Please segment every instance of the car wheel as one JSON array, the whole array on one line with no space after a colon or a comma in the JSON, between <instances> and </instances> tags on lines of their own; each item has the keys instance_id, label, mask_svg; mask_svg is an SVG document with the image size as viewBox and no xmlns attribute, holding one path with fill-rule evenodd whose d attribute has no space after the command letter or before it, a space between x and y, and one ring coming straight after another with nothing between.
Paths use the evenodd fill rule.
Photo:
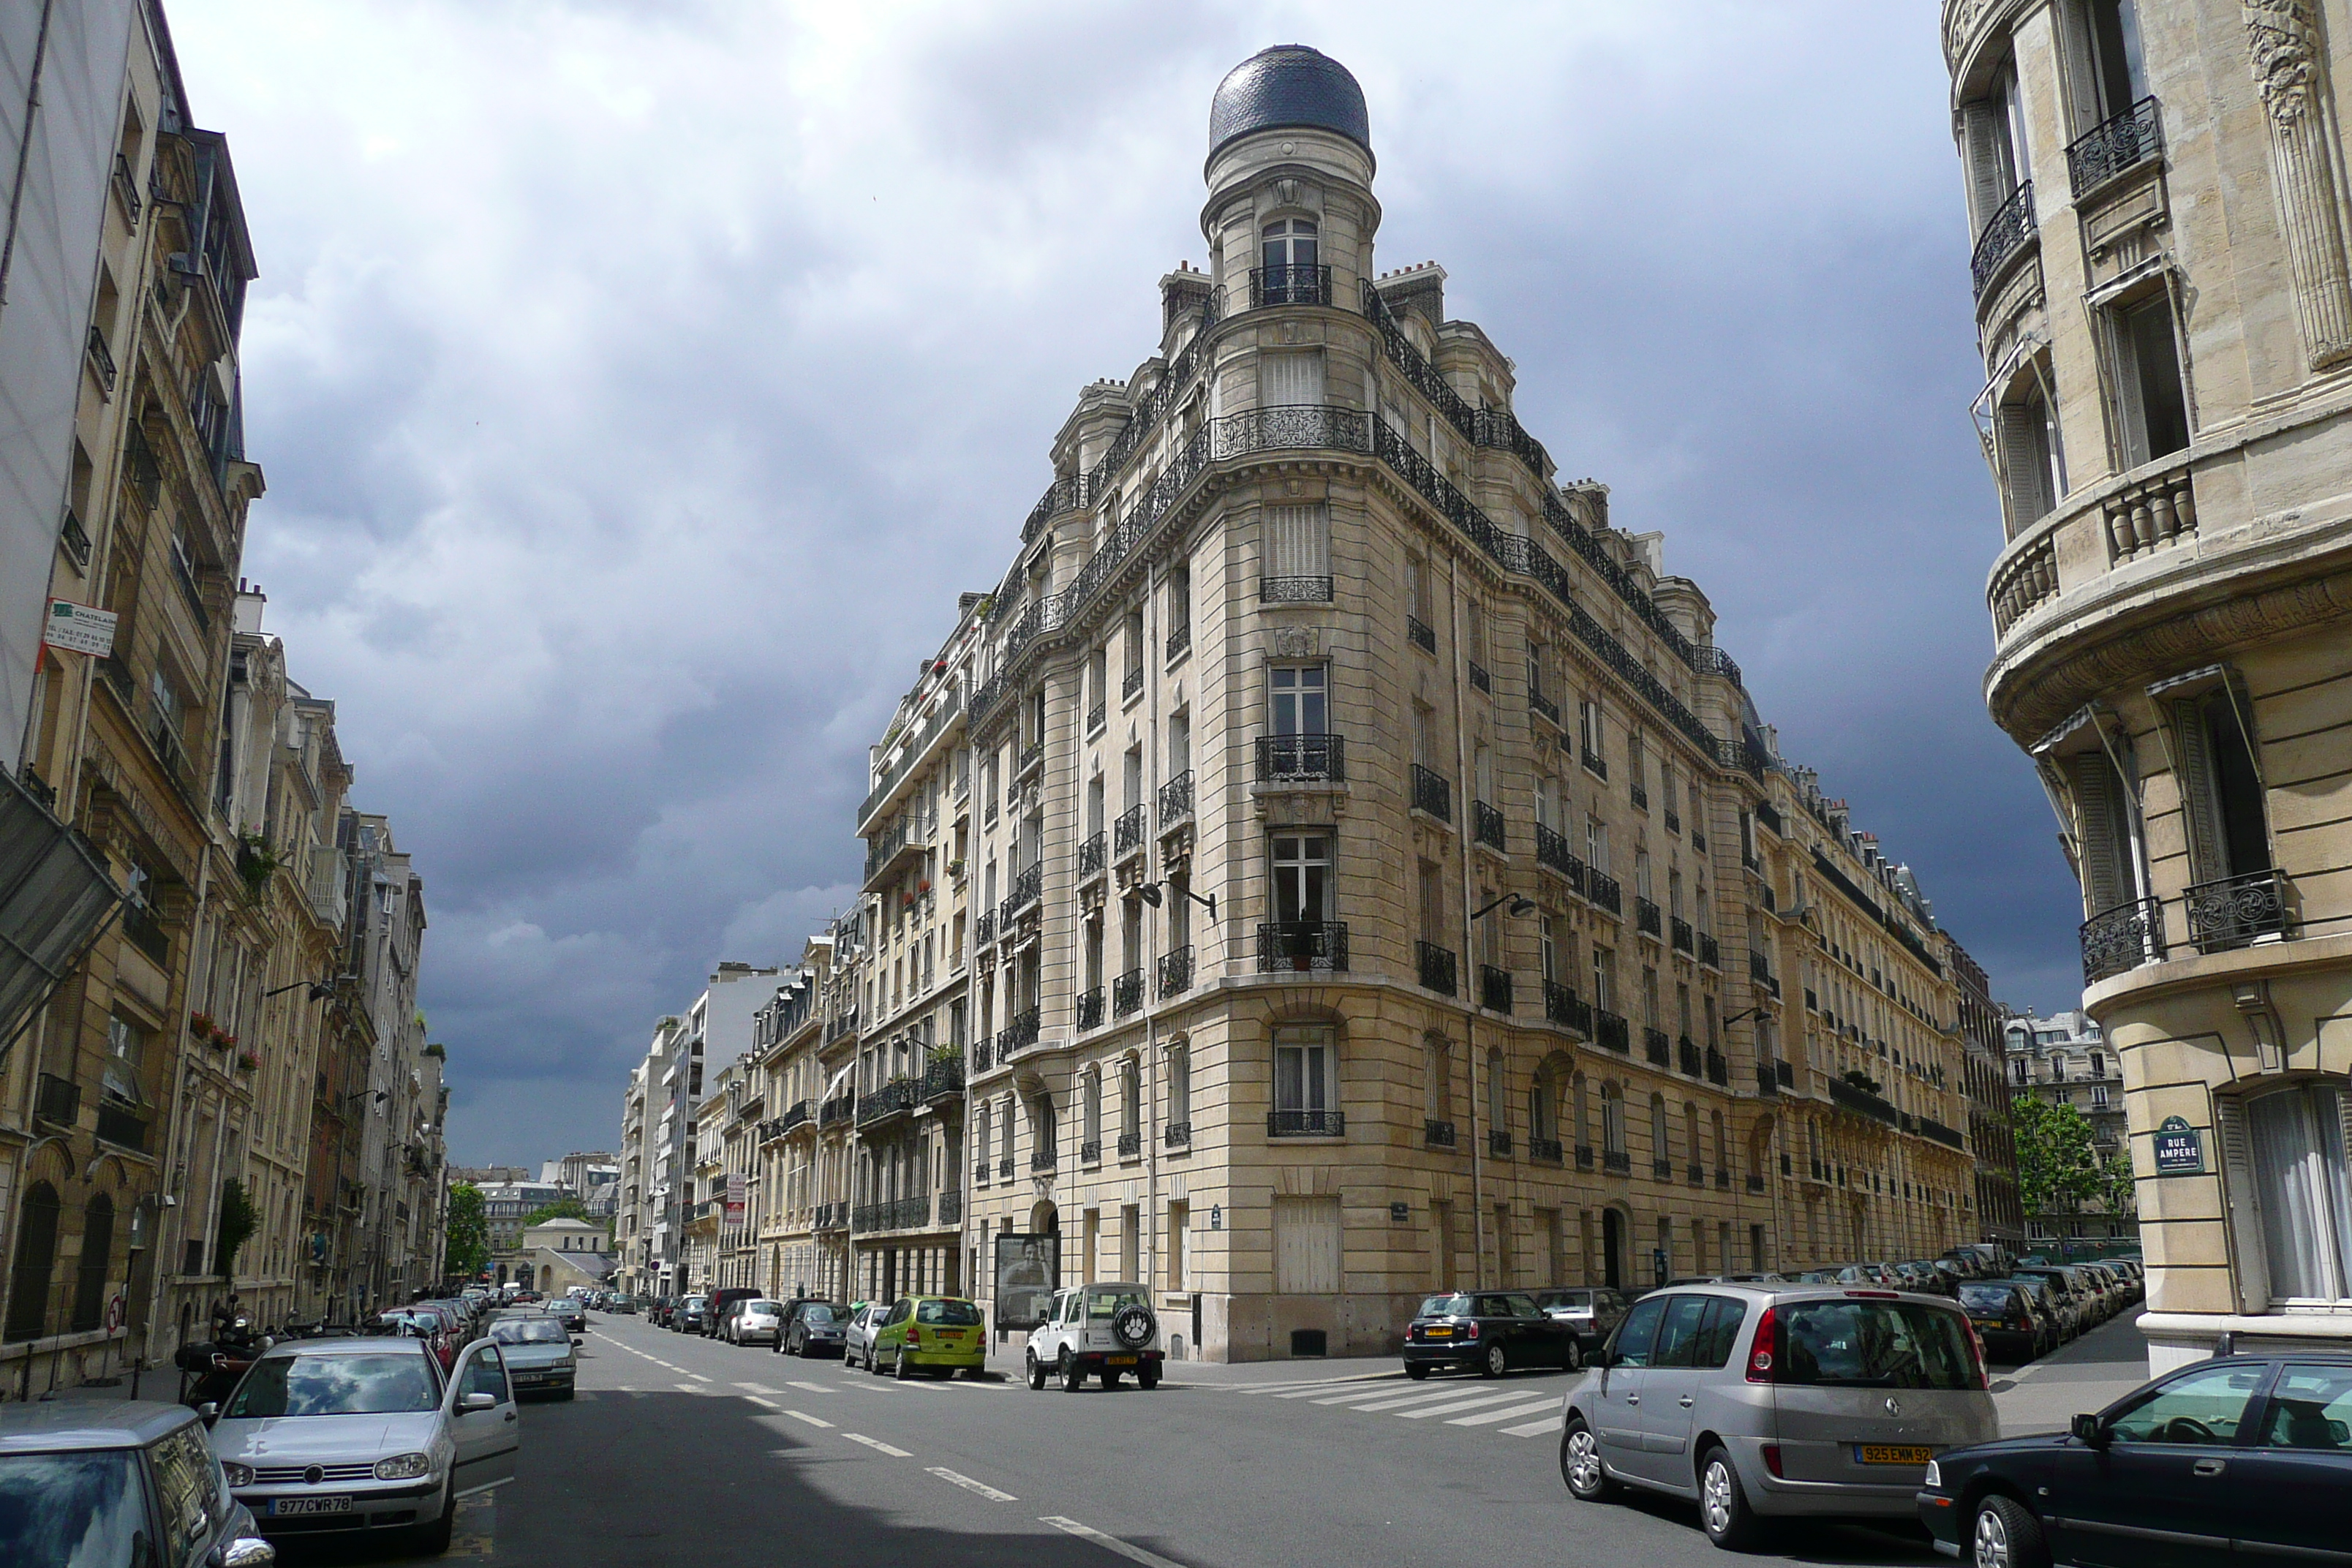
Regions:
<instances>
[{"instance_id":1,"label":"car wheel","mask_svg":"<svg viewBox=\"0 0 2352 1568\"><path fill-rule=\"evenodd\" d=\"M1066 1347L1060 1353L1058 1363L1058 1371L1063 1390L1067 1393L1079 1392L1083 1386L1085 1375L1077 1363Z\"/></svg>"},{"instance_id":2,"label":"car wheel","mask_svg":"<svg viewBox=\"0 0 2352 1568\"><path fill-rule=\"evenodd\" d=\"M1570 1334L1563 1364L1569 1372L1580 1372L1584 1364L1584 1354L1580 1338Z\"/></svg>"},{"instance_id":3,"label":"car wheel","mask_svg":"<svg viewBox=\"0 0 2352 1568\"><path fill-rule=\"evenodd\" d=\"M913 1369L908 1360L906 1347L902 1344L898 1350L895 1360L894 1373L897 1380L903 1382L910 1380Z\"/></svg>"},{"instance_id":4,"label":"car wheel","mask_svg":"<svg viewBox=\"0 0 2352 1568\"><path fill-rule=\"evenodd\" d=\"M568 1401L574 1399L576 1393L576 1386L572 1384L567 1384L560 1390L559 1397L563 1400Z\"/></svg>"},{"instance_id":5,"label":"car wheel","mask_svg":"<svg viewBox=\"0 0 2352 1568\"><path fill-rule=\"evenodd\" d=\"M1101 1375L1102 1387L1106 1390L1112 1390L1119 1386L1123 1375L1118 1371L1106 1369Z\"/></svg>"},{"instance_id":6,"label":"car wheel","mask_svg":"<svg viewBox=\"0 0 2352 1568\"><path fill-rule=\"evenodd\" d=\"M1160 1382L1160 1375L1159 1366L1152 1364L1147 1364L1138 1369L1137 1379L1139 1388L1147 1392L1156 1389Z\"/></svg>"},{"instance_id":7,"label":"car wheel","mask_svg":"<svg viewBox=\"0 0 2352 1568\"><path fill-rule=\"evenodd\" d=\"M1968 1552L1974 1568L2048 1568L2052 1559L2041 1523L2031 1510L2009 1497L1994 1495L1980 1500L1972 1521Z\"/></svg>"},{"instance_id":8,"label":"car wheel","mask_svg":"<svg viewBox=\"0 0 2352 1568\"><path fill-rule=\"evenodd\" d=\"M1562 1436L1559 1458L1562 1479L1570 1494L1580 1501L1596 1502L1611 1500L1617 1491L1616 1483L1608 1477L1599 1454L1596 1437L1581 1416L1571 1415Z\"/></svg>"},{"instance_id":9,"label":"car wheel","mask_svg":"<svg viewBox=\"0 0 2352 1568\"><path fill-rule=\"evenodd\" d=\"M440 1516L436 1522L417 1528L416 1538L418 1550L425 1556L439 1556L447 1553L453 1542L455 1501L453 1478L446 1482L441 1500Z\"/></svg>"},{"instance_id":10,"label":"car wheel","mask_svg":"<svg viewBox=\"0 0 2352 1568\"><path fill-rule=\"evenodd\" d=\"M1034 1391L1041 1391L1045 1387L1047 1379L1046 1370L1033 1350L1025 1352L1025 1375L1028 1387Z\"/></svg>"},{"instance_id":11,"label":"car wheel","mask_svg":"<svg viewBox=\"0 0 2352 1568\"><path fill-rule=\"evenodd\" d=\"M1761 1544L1764 1531L1763 1522L1750 1509L1740 1480L1727 1450L1718 1445L1709 1449L1701 1463L1701 1520L1708 1538L1719 1548L1735 1552L1751 1552Z\"/></svg>"},{"instance_id":12,"label":"car wheel","mask_svg":"<svg viewBox=\"0 0 2352 1568\"><path fill-rule=\"evenodd\" d=\"M1431 1371L1429 1365L1419 1363L1408 1363L1405 1367L1405 1373L1409 1380L1417 1382L1426 1380Z\"/></svg>"},{"instance_id":13,"label":"car wheel","mask_svg":"<svg viewBox=\"0 0 2352 1568\"><path fill-rule=\"evenodd\" d=\"M1488 1345L1482 1363L1482 1375L1490 1378L1500 1378L1509 1370L1508 1355L1503 1344L1498 1342Z\"/></svg>"}]
</instances>

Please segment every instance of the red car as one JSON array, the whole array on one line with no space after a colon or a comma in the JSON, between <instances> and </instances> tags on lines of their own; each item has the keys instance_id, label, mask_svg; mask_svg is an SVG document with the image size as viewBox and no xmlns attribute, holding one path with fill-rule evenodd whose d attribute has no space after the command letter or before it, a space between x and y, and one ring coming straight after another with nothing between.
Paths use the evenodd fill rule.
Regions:
<instances>
[{"instance_id":1,"label":"red car","mask_svg":"<svg viewBox=\"0 0 2352 1568\"><path fill-rule=\"evenodd\" d=\"M439 1313L422 1307L410 1307L384 1311L377 1315L372 1325L375 1331L389 1336L411 1337L423 1339L445 1373L453 1370L458 1346L447 1324Z\"/></svg>"}]
</instances>

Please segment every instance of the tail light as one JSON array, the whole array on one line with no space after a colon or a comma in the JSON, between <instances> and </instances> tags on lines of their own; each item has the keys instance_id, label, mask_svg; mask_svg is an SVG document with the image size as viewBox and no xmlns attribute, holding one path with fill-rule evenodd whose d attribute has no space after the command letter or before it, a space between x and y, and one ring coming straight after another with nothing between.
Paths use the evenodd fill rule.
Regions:
<instances>
[{"instance_id":1,"label":"tail light","mask_svg":"<svg viewBox=\"0 0 2352 1568\"><path fill-rule=\"evenodd\" d=\"M1769 1304L1761 1310L1752 1342L1745 1375L1748 1383L1768 1384L1775 1381L1778 1332L1777 1317L1773 1308ZM1777 1466L1773 1466L1774 1473L1778 1474Z\"/></svg>"},{"instance_id":2,"label":"tail light","mask_svg":"<svg viewBox=\"0 0 2352 1568\"><path fill-rule=\"evenodd\" d=\"M1475 1340L1479 1337L1479 1325L1475 1320L1468 1322L1462 1331L1462 1337L1468 1339Z\"/></svg>"},{"instance_id":3,"label":"tail light","mask_svg":"<svg viewBox=\"0 0 2352 1568\"><path fill-rule=\"evenodd\" d=\"M1781 1446L1776 1443L1768 1443L1760 1446L1760 1453L1769 1473L1776 1479L1785 1479L1782 1465Z\"/></svg>"},{"instance_id":4,"label":"tail light","mask_svg":"<svg viewBox=\"0 0 2352 1568\"><path fill-rule=\"evenodd\" d=\"M910 1324L907 1331L906 1339L908 1345L919 1345L921 1342L921 1332L919 1327Z\"/></svg>"},{"instance_id":5,"label":"tail light","mask_svg":"<svg viewBox=\"0 0 2352 1568\"><path fill-rule=\"evenodd\" d=\"M1973 1321L1962 1316L1961 1321L1967 1329L1970 1349L1974 1363L1978 1387L1990 1392L1990 1380L1983 1344Z\"/></svg>"}]
</instances>

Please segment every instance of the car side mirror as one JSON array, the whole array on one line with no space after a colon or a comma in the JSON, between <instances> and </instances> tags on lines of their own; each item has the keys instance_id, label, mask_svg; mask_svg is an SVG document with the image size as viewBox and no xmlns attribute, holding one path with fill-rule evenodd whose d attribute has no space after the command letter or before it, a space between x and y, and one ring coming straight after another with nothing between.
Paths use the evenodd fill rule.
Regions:
<instances>
[{"instance_id":1,"label":"car side mirror","mask_svg":"<svg viewBox=\"0 0 2352 1568\"><path fill-rule=\"evenodd\" d=\"M199 1417L208 1428L217 1421L219 1415L219 1407L216 1402L205 1402L196 1406L196 1412Z\"/></svg>"},{"instance_id":2,"label":"car side mirror","mask_svg":"<svg viewBox=\"0 0 2352 1568\"><path fill-rule=\"evenodd\" d=\"M576 1348L584 1347L584 1339L574 1335L570 1342L572 1346Z\"/></svg>"},{"instance_id":3,"label":"car side mirror","mask_svg":"<svg viewBox=\"0 0 2352 1568\"><path fill-rule=\"evenodd\" d=\"M494 1395L485 1393L469 1393L462 1395L457 1407L457 1413L461 1415L495 1408L499 1401Z\"/></svg>"},{"instance_id":4,"label":"car side mirror","mask_svg":"<svg viewBox=\"0 0 2352 1568\"><path fill-rule=\"evenodd\" d=\"M2111 1431L2102 1424L2097 1415L2077 1414L2072 1419L2070 1426L2071 1436L2090 1447L2103 1450L2110 1445L2112 1438Z\"/></svg>"}]
</instances>

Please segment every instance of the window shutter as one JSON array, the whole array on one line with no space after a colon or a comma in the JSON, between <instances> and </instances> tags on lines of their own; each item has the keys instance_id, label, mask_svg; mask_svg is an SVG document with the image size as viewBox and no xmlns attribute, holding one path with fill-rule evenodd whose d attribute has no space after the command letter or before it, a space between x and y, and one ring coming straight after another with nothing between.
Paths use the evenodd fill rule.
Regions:
<instances>
[{"instance_id":1,"label":"window shutter","mask_svg":"<svg viewBox=\"0 0 2352 1568\"><path fill-rule=\"evenodd\" d=\"M1971 214L1971 238L1980 233L1987 221L2006 197L1997 143L2002 131L1996 104L1982 100L1962 106L1963 128L1970 183Z\"/></svg>"},{"instance_id":2,"label":"window shutter","mask_svg":"<svg viewBox=\"0 0 2352 1568\"><path fill-rule=\"evenodd\" d=\"M2126 873L2119 784L2103 754L2093 752L2078 754L2074 763L2076 804L2082 829L2081 870L2088 914L2095 916L2128 901L2132 884Z\"/></svg>"},{"instance_id":3,"label":"window shutter","mask_svg":"<svg viewBox=\"0 0 2352 1568\"><path fill-rule=\"evenodd\" d=\"M2201 702L2186 699L2171 704L2180 773L2178 783L2183 815L2187 824L2193 881L2210 881L2228 877L2230 871L2210 740Z\"/></svg>"},{"instance_id":4,"label":"window shutter","mask_svg":"<svg viewBox=\"0 0 2352 1568\"><path fill-rule=\"evenodd\" d=\"M2260 1313L2268 1310L2270 1291L2258 1188L2254 1175L2244 1106L2232 1097L2214 1100L2215 1136L2219 1144L2224 1203L2240 1311Z\"/></svg>"},{"instance_id":5,"label":"window shutter","mask_svg":"<svg viewBox=\"0 0 2352 1568\"><path fill-rule=\"evenodd\" d=\"M2004 488L2009 504L2011 535L2020 533L2052 510L2055 500L2049 495L2050 482L2042 445L2043 416L2037 404L2002 405L1998 410L1998 431Z\"/></svg>"}]
</instances>

